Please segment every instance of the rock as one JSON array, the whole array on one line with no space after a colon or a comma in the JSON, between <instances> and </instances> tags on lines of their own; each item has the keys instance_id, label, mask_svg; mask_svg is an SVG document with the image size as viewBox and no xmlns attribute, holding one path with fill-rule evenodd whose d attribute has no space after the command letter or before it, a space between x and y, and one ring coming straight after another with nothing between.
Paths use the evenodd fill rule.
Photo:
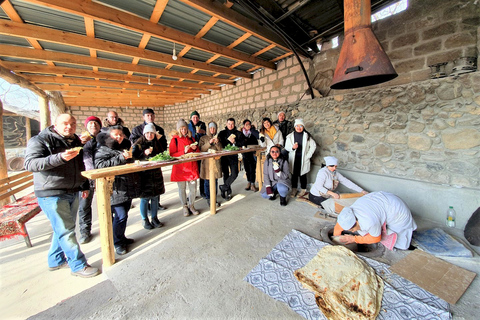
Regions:
<instances>
[{"instance_id":1,"label":"rock","mask_svg":"<svg viewBox=\"0 0 480 320\"><path fill-rule=\"evenodd\" d=\"M397 144L406 144L407 142L407 136L402 132L394 132L389 134L388 133L386 140L388 143Z\"/></svg>"},{"instance_id":2,"label":"rock","mask_svg":"<svg viewBox=\"0 0 480 320\"><path fill-rule=\"evenodd\" d=\"M410 121L408 124L408 131L412 133L419 133L423 131L425 127L425 124L417 121Z\"/></svg>"},{"instance_id":3,"label":"rock","mask_svg":"<svg viewBox=\"0 0 480 320\"><path fill-rule=\"evenodd\" d=\"M445 146L445 148L453 150L464 149L469 149L480 145L480 131L473 129L462 129L458 130L450 129L446 129L442 134L442 140Z\"/></svg>"},{"instance_id":4,"label":"rock","mask_svg":"<svg viewBox=\"0 0 480 320\"><path fill-rule=\"evenodd\" d=\"M392 151L391 147L385 144L381 143L374 148L374 155L377 157L389 157L392 155Z\"/></svg>"},{"instance_id":5,"label":"rock","mask_svg":"<svg viewBox=\"0 0 480 320\"><path fill-rule=\"evenodd\" d=\"M428 137L423 135L410 135L408 138L408 146L412 149L424 151L429 150L432 144L432 140Z\"/></svg>"}]
</instances>

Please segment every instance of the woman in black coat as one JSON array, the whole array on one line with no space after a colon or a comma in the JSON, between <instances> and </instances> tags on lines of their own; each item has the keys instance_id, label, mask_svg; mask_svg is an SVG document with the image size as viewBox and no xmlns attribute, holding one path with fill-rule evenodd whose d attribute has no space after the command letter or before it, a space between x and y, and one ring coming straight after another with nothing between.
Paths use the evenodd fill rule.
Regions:
<instances>
[{"instance_id":1,"label":"woman in black coat","mask_svg":"<svg viewBox=\"0 0 480 320\"><path fill-rule=\"evenodd\" d=\"M111 210L113 217L113 232L115 251L120 255L126 254L128 250L128 245L132 244L135 240L126 238L125 233L128 216L128 212L131 207L132 199L141 196L140 179L138 172L116 176L113 185L113 192L111 196ZM131 146L131 142L125 138L121 126L112 126L107 133L101 133L97 135L97 148L95 151L94 162L95 168L103 168L121 165L133 162L132 154L129 150Z\"/></svg>"},{"instance_id":2,"label":"woman in black coat","mask_svg":"<svg viewBox=\"0 0 480 320\"><path fill-rule=\"evenodd\" d=\"M161 227L164 225L158 220L157 213L158 209L164 210L165 208L160 205L160 195L166 192L165 191L163 176L161 168L160 168L140 172L140 176L142 193L140 201L140 211L143 221L143 227L148 230ZM156 135L155 127L151 124L146 124L143 131L143 136L136 141L133 146L133 156L137 159L144 160L154 156L165 151ZM150 204L150 209L151 223L148 218L148 210Z\"/></svg>"},{"instance_id":3,"label":"woman in black coat","mask_svg":"<svg viewBox=\"0 0 480 320\"><path fill-rule=\"evenodd\" d=\"M255 152L242 153L247 180L247 185L244 190L251 190L255 192L259 190L255 187L256 175L256 161ZM242 133L244 141L244 146L253 145L258 145L259 133L255 128L255 127L251 125L251 121L246 118L243 122L243 128L240 130Z\"/></svg>"}]
</instances>

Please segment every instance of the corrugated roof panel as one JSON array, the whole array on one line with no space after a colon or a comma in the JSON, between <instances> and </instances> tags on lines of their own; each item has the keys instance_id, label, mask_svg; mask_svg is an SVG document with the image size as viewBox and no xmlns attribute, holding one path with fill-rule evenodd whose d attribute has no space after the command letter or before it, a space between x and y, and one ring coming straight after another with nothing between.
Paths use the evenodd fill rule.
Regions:
<instances>
[{"instance_id":1,"label":"corrugated roof panel","mask_svg":"<svg viewBox=\"0 0 480 320\"><path fill-rule=\"evenodd\" d=\"M163 76L159 79L166 80L178 81L179 79L180 78L176 78Z\"/></svg>"},{"instance_id":2,"label":"corrugated roof panel","mask_svg":"<svg viewBox=\"0 0 480 320\"><path fill-rule=\"evenodd\" d=\"M72 32L84 35L86 34L84 20L84 18L80 16L60 11L43 6L39 6L31 3L27 3L15 0L10 0L13 6L20 16L25 22L41 26L44 26L60 30Z\"/></svg>"},{"instance_id":3,"label":"corrugated roof panel","mask_svg":"<svg viewBox=\"0 0 480 320\"><path fill-rule=\"evenodd\" d=\"M167 54L172 54L173 52L173 43L174 42L165 40L155 37L151 37L146 47L147 50L151 50ZM175 43L176 54L177 52L177 54L186 46L176 43Z\"/></svg>"},{"instance_id":4,"label":"corrugated roof panel","mask_svg":"<svg viewBox=\"0 0 480 320\"><path fill-rule=\"evenodd\" d=\"M199 81L192 80L188 79L185 79L181 82L190 83L199 83ZM178 85L178 86L182 86L180 82Z\"/></svg>"},{"instance_id":5,"label":"corrugated roof panel","mask_svg":"<svg viewBox=\"0 0 480 320\"><path fill-rule=\"evenodd\" d=\"M285 50L278 47L275 47L265 52L258 56L258 58L263 59L269 61L273 59L283 55L287 53Z\"/></svg>"},{"instance_id":6,"label":"corrugated roof panel","mask_svg":"<svg viewBox=\"0 0 480 320\"><path fill-rule=\"evenodd\" d=\"M102 59L106 59L120 62L124 62L131 63L132 61L132 57L125 56L123 55L119 55L107 52L97 51L97 57Z\"/></svg>"},{"instance_id":7,"label":"corrugated roof panel","mask_svg":"<svg viewBox=\"0 0 480 320\"><path fill-rule=\"evenodd\" d=\"M242 63L241 65L235 67L234 69L236 70L247 71L254 67L255 65L250 64L246 63Z\"/></svg>"},{"instance_id":8,"label":"corrugated roof panel","mask_svg":"<svg viewBox=\"0 0 480 320\"><path fill-rule=\"evenodd\" d=\"M184 56L185 58L195 60L202 61L204 62L214 56L214 54L209 52L204 51L193 48L191 48Z\"/></svg>"},{"instance_id":9,"label":"corrugated roof panel","mask_svg":"<svg viewBox=\"0 0 480 320\"><path fill-rule=\"evenodd\" d=\"M113 73L125 75L129 73L127 71L111 69L103 68L98 68L98 71L104 72L108 72Z\"/></svg>"},{"instance_id":10,"label":"corrugated roof panel","mask_svg":"<svg viewBox=\"0 0 480 320\"><path fill-rule=\"evenodd\" d=\"M12 57L0 56L0 60L10 62L19 62L24 63L41 64L47 64L42 61L41 63L40 60L27 59Z\"/></svg>"},{"instance_id":11,"label":"corrugated roof panel","mask_svg":"<svg viewBox=\"0 0 480 320\"><path fill-rule=\"evenodd\" d=\"M48 42L38 40L39 44L41 45L44 50L51 51L60 52L73 54L85 56L89 56L89 50L87 49L72 46L55 43Z\"/></svg>"},{"instance_id":12,"label":"corrugated roof panel","mask_svg":"<svg viewBox=\"0 0 480 320\"><path fill-rule=\"evenodd\" d=\"M237 50L251 55L261 50L270 45L271 44L259 38L254 36L251 36L235 47L234 50Z\"/></svg>"},{"instance_id":13,"label":"corrugated roof panel","mask_svg":"<svg viewBox=\"0 0 480 320\"><path fill-rule=\"evenodd\" d=\"M138 47L142 37L142 33L137 32L113 25L99 21L94 21L94 25L95 35L96 38L111 41L120 43L132 46Z\"/></svg>"},{"instance_id":14,"label":"corrugated roof panel","mask_svg":"<svg viewBox=\"0 0 480 320\"><path fill-rule=\"evenodd\" d=\"M176 65L175 65L171 67L170 70L175 71L187 73L189 73L194 69L190 68L184 67Z\"/></svg>"},{"instance_id":15,"label":"corrugated roof panel","mask_svg":"<svg viewBox=\"0 0 480 320\"><path fill-rule=\"evenodd\" d=\"M210 64L215 65L226 67L229 67L234 64L237 63L237 60L236 60L221 56L222 57L220 57L216 59Z\"/></svg>"},{"instance_id":16,"label":"corrugated roof panel","mask_svg":"<svg viewBox=\"0 0 480 320\"><path fill-rule=\"evenodd\" d=\"M75 69L89 70L92 71L92 67L80 65L70 64L69 63L55 62L55 65L59 67L66 67L70 68Z\"/></svg>"},{"instance_id":17,"label":"corrugated roof panel","mask_svg":"<svg viewBox=\"0 0 480 320\"><path fill-rule=\"evenodd\" d=\"M215 73L202 70L200 70L195 73L196 75L209 76L213 76Z\"/></svg>"},{"instance_id":18,"label":"corrugated roof panel","mask_svg":"<svg viewBox=\"0 0 480 320\"><path fill-rule=\"evenodd\" d=\"M203 39L225 46L229 45L239 38L245 34L245 32L237 28L227 24L222 21L218 21L203 37Z\"/></svg>"},{"instance_id":19,"label":"corrugated roof panel","mask_svg":"<svg viewBox=\"0 0 480 320\"><path fill-rule=\"evenodd\" d=\"M155 7L156 0L96 0L95 2L101 3L113 7L117 9L123 10L129 13L135 14L141 17L146 19L150 19L150 17L153 11L154 5Z\"/></svg>"},{"instance_id":20,"label":"corrugated roof panel","mask_svg":"<svg viewBox=\"0 0 480 320\"><path fill-rule=\"evenodd\" d=\"M11 45L25 47L31 47L30 43L26 40L24 38L11 36L0 34L0 43L6 45Z\"/></svg>"},{"instance_id":21,"label":"corrugated roof panel","mask_svg":"<svg viewBox=\"0 0 480 320\"><path fill-rule=\"evenodd\" d=\"M233 76L227 75L220 75L215 78L224 79L229 79Z\"/></svg>"},{"instance_id":22,"label":"corrugated roof panel","mask_svg":"<svg viewBox=\"0 0 480 320\"><path fill-rule=\"evenodd\" d=\"M210 19L212 17L204 13L179 1L175 0L169 0L167 5L160 19L159 24L161 24L173 28L192 35L196 35Z\"/></svg>"},{"instance_id":23,"label":"corrugated roof panel","mask_svg":"<svg viewBox=\"0 0 480 320\"><path fill-rule=\"evenodd\" d=\"M3 19L9 19L8 15L6 14L4 10L0 7L0 18Z\"/></svg>"},{"instance_id":24,"label":"corrugated roof panel","mask_svg":"<svg viewBox=\"0 0 480 320\"><path fill-rule=\"evenodd\" d=\"M140 59L138 63L138 65L141 65L153 67L163 69L167 66L167 64L153 61L149 60ZM147 77L149 76L147 75L146 75Z\"/></svg>"}]
</instances>

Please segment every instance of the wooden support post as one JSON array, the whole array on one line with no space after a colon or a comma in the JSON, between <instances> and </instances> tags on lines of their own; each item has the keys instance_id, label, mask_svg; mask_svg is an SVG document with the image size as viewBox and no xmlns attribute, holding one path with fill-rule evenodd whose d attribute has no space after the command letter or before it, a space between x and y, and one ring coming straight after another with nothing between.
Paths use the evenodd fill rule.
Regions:
<instances>
[{"instance_id":1,"label":"wooden support post","mask_svg":"<svg viewBox=\"0 0 480 320\"><path fill-rule=\"evenodd\" d=\"M30 139L31 137L31 125L30 118L26 117L25 118L25 123L26 139L27 144Z\"/></svg>"},{"instance_id":2,"label":"wooden support post","mask_svg":"<svg viewBox=\"0 0 480 320\"><path fill-rule=\"evenodd\" d=\"M208 159L209 163L209 177L210 205L210 214L215 216L216 212L216 200L217 202L216 193L215 172L214 167L215 169L215 161L216 161L214 157Z\"/></svg>"},{"instance_id":3,"label":"wooden support post","mask_svg":"<svg viewBox=\"0 0 480 320\"><path fill-rule=\"evenodd\" d=\"M260 191L261 190L263 185L262 167L261 165L262 153L259 149L258 151L257 149L256 154L257 161L256 166L256 175L258 183L258 187Z\"/></svg>"},{"instance_id":4,"label":"wooden support post","mask_svg":"<svg viewBox=\"0 0 480 320\"><path fill-rule=\"evenodd\" d=\"M48 98L46 97L39 96L39 100L40 120L40 126L41 126L40 130L42 130L46 128L51 125L50 112L48 102Z\"/></svg>"},{"instance_id":5,"label":"wooden support post","mask_svg":"<svg viewBox=\"0 0 480 320\"><path fill-rule=\"evenodd\" d=\"M110 198L115 177L96 178L97 207L97 211L99 223L100 231L101 249L104 266L109 267L115 263L115 256L113 238L112 218Z\"/></svg>"},{"instance_id":6,"label":"wooden support post","mask_svg":"<svg viewBox=\"0 0 480 320\"><path fill-rule=\"evenodd\" d=\"M8 176L7 167L7 163L5 151L4 135L3 130L3 105L1 101L0 102L0 125L2 126L0 132L0 179L7 178ZM2 206L9 203L9 198L7 198L0 201L0 206Z\"/></svg>"}]
</instances>

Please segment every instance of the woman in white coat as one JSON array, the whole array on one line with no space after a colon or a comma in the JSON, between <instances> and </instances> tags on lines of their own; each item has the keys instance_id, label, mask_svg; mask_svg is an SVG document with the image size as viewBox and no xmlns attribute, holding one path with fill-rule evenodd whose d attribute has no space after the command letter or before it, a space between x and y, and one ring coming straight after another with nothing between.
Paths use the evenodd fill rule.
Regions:
<instances>
[{"instance_id":1,"label":"woman in white coat","mask_svg":"<svg viewBox=\"0 0 480 320\"><path fill-rule=\"evenodd\" d=\"M284 148L284 140L281 132L278 126L274 125L273 124L270 118L262 118L262 126L260 130L259 138L261 147L267 147L267 155L269 152L271 147L275 145L282 149Z\"/></svg>"},{"instance_id":2,"label":"woman in white coat","mask_svg":"<svg viewBox=\"0 0 480 320\"><path fill-rule=\"evenodd\" d=\"M304 128L304 124L303 119L296 119L294 125L295 131L286 136L285 148L289 153L289 167L292 174L292 189L291 196L293 197L297 196L297 193L298 180L300 179L300 185L301 189L298 195L300 197L306 193L307 181L307 174L310 170L311 161L310 160L314 153L316 148L316 144L313 138Z\"/></svg>"}]
</instances>

